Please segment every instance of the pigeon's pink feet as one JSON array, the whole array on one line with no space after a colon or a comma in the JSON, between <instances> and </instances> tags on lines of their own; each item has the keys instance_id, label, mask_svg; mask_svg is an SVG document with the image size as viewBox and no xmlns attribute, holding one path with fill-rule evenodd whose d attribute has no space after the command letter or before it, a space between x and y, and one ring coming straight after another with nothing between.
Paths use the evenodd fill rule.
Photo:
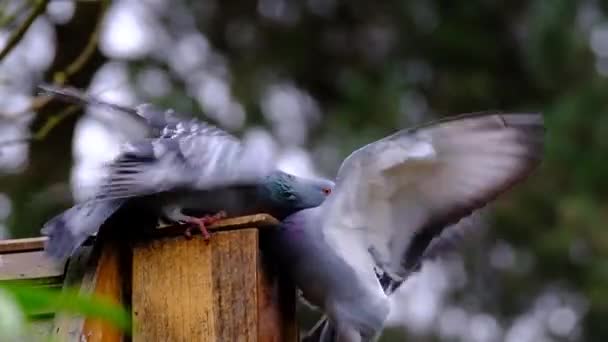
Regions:
<instances>
[{"instance_id":1,"label":"pigeon's pink feet","mask_svg":"<svg viewBox=\"0 0 608 342\"><path fill-rule=\"evenodd\" d=\"M201 233L204 239L204 240L208 241L211 236L206 227L207 226L215 223L225 218L227 215L225 211L221 211L213 215L209 215L199 218L194 217L190 218L189 222L191 225L185 230L184 234L189 240L192 236L192 229L197 228Z\"/></svg>"}]
</instances>

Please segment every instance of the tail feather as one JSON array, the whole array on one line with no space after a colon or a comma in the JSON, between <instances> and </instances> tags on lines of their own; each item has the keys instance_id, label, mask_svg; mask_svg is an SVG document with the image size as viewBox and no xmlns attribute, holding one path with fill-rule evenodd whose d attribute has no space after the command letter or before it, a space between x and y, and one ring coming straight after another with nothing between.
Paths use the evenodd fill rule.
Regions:
<instances>
[{"instance_id":1,"label":"tail feather","mask_svg":"<svg viewBox=\"0 0 608 342\"><path fill-rule=\"evenodd\" d=\"M45 224L41 230L42 235L49 237L45 245L45 250L48 255L57 259L63 259L72 255L77 248L91 235L95 234L103 223L119 209L123 204L125 200L112 200L100 202L87 202L76 205L51 219Z\"/></svg>"}]
</instances>

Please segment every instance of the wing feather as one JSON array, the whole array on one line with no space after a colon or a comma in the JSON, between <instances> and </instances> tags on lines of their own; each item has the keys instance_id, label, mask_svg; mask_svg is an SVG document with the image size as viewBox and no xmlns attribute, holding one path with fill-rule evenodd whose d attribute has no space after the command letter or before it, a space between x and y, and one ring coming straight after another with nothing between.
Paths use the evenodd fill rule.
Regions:
<instances>
[{"instance_id":1,"label":"wing feather","mask_svg":"<svg viewBox=\"0 0 608 342\"><path fill-rule=\"evenodd\" d=\"M104 200L140 196L186 188L193 190L204 190L219 186L253 184L275 169L273 160L260 162L259 153L250 143L241 141L223 130L195 119L187 121L180 121L164 127L159 138L148 139L125 144L121 154L108 166L109 174L96 200Z\"/></svg>"},{"instance_id":2,"label":"wing feather","mask_svg":"<svg viewBox=\"0 0 608 342\"><path fill-rule=\"evenodd\" d=\"M484 114L476 113L451 118L415 128L403 130L353 152L344 162L339 170L333 195L323 204L324 216L323 230L329 242L339 245L345 260L354 268L371 267L349 259L347 253L353 254L356 249L369 251L375 264L396 279L405 276L411 268L411 258L417 260L433 239L447 226L453 225L477 209L482 207L528 175L540 162L543 146L543 120L541 114ZM357 235L356 244L347 247L337 241L346 235ZM414 236L425 235L416 248L423 250L413 254L410 249Z\"/></svg>"},{"instance_id":3,"label":"wing feather","mask_svg":"<svg viewBox=\"0 0 608 342\"><path fill-rule=\"evenodd\" d=\"M59 87L40 84L39 88L42 93L67 102L104 108L111 111L124 113L146 124L148 135L146 139L127 143L123 146L121 154L108 166L109 174L95 200L103 200L144 195L186 187L193 189L207 189L211 187L225 185L250 184L275 169L273 157L267 154L262 158L255 145L243 142L216 126L194 119L186 119L184 115L171 110L162 109L150 104L142 104L134 108L112 104L98 99L74 88Z\"/></svg>"}]
</instances>

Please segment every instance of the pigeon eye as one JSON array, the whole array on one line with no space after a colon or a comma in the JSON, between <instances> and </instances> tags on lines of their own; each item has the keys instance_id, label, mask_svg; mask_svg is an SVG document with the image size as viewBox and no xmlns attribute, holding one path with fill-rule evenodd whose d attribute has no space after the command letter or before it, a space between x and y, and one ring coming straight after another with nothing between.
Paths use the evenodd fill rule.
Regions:
<instances>
[{"instance_id":1,"label":"pigeon eye","mask_svg":"<svg viewBox=\"0 0 608 342\"><path fill-rule=\"evenodd\" d=\"M329 195L331 192L332 191L331 188L323 188L322 191L325 195Z\"/></svg>"}]
</instances>

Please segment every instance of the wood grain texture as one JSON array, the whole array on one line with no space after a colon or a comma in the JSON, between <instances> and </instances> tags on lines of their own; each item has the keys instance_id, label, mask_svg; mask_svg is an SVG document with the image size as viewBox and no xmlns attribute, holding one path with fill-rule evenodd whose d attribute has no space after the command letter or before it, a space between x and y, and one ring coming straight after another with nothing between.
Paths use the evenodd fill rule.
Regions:
<instances>
[{"instance_id":1,"label":"wood grain texture","mask_svg":"<svg viewBox=\"0 0 608 342\"><path fill-rule=\"evenodd\" d=\"M277 265L270 260L268 255L262 254L260 259L259 257L257 280L258 284L257 288L258 302L258 341L262 342L295 342L299 341L299 330L296 318L295 288L291 282L280 276Z\"/></svg>"},{"instance_id":2,"label":"wood grain texture","mask_svg":"<svg viewBox=\"0 0 608 342\"><path fill-rule=\"evenodd\" d=\"M44 244L47 239L46 237L36 237L32 238L12 239L0 240L0 254L15 253L25 252L32 251L39 251L44 248Z\"/></svg>"},{"instance_id":3,"label":"wood grain texture","mask_svg":"<svg viewBox=\"0 0 608 342\"><path fill-rule=\"evenodd\" d=\"M38 237L15 239L10 239L0 240L0 254L20 253L27 252L36 251L40 251L44 250L44 245L49 238L45 236L40 236ZM95 236L90 236L81 244L84 246L90 246L95 242L96 238Z\"/></svg>"},{"instance_id":4,"label":"wood grain texture","mask_svg":"<svg viewBox=\"0 0 608 342\"><path fill-rule=\"evenodd\" d=\"M257 290L256 278L258 258L258 231L254 229L246 229L238 231L220 233L225 236L212 246L213 283L214 289L213 294L214 300L216 341L257 341Z\"/></svg>"},{"instance_id":5,"label":"wood grain texture","mask_svg":"<svg viewBox=\"0 0 608 342\"><path fill-rule=\"evenodd\" d=\"M213 235L211 241L207 242L198 236L188 240L183 237L173 237L141 242L134 247L133 256L132 302L135 328L133 338L133 342L144 341L257 341L257 302L256 275L258 250L257 229L243 229L236 231L217 232Z\"/></svg>"},{"instance_id":6,"label":"wood grain texture","mask_svg":"<svg viewBox=\"0 0 608 342\"><path fill-rule=\"evenodd\" d=\"M6 254L0 254L0 280L21 280L41 278L62 278L64 269L64 263L55 261L49 258L41 251L35 251L33 252L16 253Z\"/></svg>"},{"instance_id":7,"label":"wood grain texture","mask_svg":"<svg viewBox=\"0 0 608 342\"><path fill-rule=\"evenodd\" d=\"M83 246L70 258L64 280L64 288L78 288L81 294L93 294L124 305L125 283L129 278L130 259L125 261L125 244L120 241L101 239L96 246ZM56 314L54 323L53 336L57 341L66 341L109 342L122 341L124 336L118 329L105 321L97 319L85 318L79 315L64 312Z\"/></svg>"},{"instance_id":8,"label":"wood grain texture","mask_svg":"<svg viewBox=\"0 0 608 342\"><path fill-rule=\"evenodd\" d=\"M101 236L94 247L90 245L91 239L71 257L67 264L55 262L45 256L43 250L46 237L0 241L0 279L32 279L36 281L54 278L53 283L63 281L63 287L76 287L84 294L95 293L128 305L131 297L134 322L134 341L247 341L289 342L297 341L297 327L295 323L295 306L293 286L283 282L271 263L262 263L259 248L258 229L278 226L278 221L268 215L261 214L222 220L208 228L213 231L211 242L206 242L199 235L189 240L180 235L185 227L174 227L159 229L135 243L132 260L125 248L125 243L109 236ZM67 313L57 313L53 321L52 338L59 341L122 341L126 337L105 322ZM41 324L40 334L48 332L49 326Z\"/></svg>"},{"instance_id":9,"label":"wood grain texture","mask_svg":"<svg viewBox=\"0 0 608 342\"><path fill-rule=\"evenodd\" d=\"M75 253L69 260L63 283L64 288L70 287L79 289L81 293L89 294L94 290L94 285L97 259L93 252L93 246L89 246L78 249ZM82 316L66 312L62 312L55 315L52 337L57 341L79 341L82 331L84 320Z\"/></svg>"},{"instance_id":10,"label":"wood grain texture","mask_svg":"<svg viewBox=\"0 0 608 342\"><path fill-rule=\"evenodd\" d=\"M243 216L224 219L206 227L209 232L217 231L238 230L253 227L260 229L274 228L279 225L279 221L273 217L267 214L257 214L253 215ZM178 235L182 234L188 226L186 225L165 225L157 227L158 228L147 232L149 235L156 236L165 236ZM200 234L195 229L192 234Z\"/></svg>"},{"instance_id":11,"label":"wood grain texture","mask_svg":"<svg viewBox=\"0 0 608 342\"><path fill-rule=\"evenodd\" d=\"M128 277L125 256L123 244L114 240L102 243L101 252L95 270L95 278L92 292L99 297L103 297L112 302L119 304L123 303L123 299L125 283L125 277ZM81 335L86 342L117 342L122 341L123 335L121 331L104 320L89 318L85 320Z\"/></svg>"}]
</instances>

